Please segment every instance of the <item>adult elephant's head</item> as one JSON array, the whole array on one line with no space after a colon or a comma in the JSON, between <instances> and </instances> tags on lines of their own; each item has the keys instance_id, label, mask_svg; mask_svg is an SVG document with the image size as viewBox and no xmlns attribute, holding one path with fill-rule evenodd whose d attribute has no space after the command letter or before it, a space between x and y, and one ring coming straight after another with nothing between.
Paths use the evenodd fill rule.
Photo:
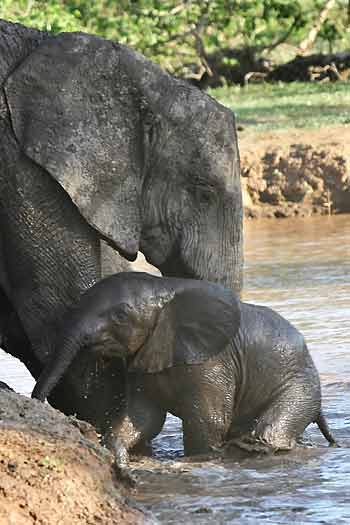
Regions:
<instances>
[{"instance_id":1,"label":"adult elephant's head","mask_svg":"<svg viewBox=\"0 0 350 525\"><path fill-rule=\"evenodd\" d=\"M139 250L143 251L148 261L159 268L165 275L197 277L220 282L239 292L241 285L242 261L242 207L237 140L233 114L210 97L184 82L172 77L148 60L131 50L100 38L82 34L67 33L47 38L10 76L5 87L14 132L26 155L43 167L62 185L89 224L111 245L132 261Z\"/></svg>"}]
</instances>

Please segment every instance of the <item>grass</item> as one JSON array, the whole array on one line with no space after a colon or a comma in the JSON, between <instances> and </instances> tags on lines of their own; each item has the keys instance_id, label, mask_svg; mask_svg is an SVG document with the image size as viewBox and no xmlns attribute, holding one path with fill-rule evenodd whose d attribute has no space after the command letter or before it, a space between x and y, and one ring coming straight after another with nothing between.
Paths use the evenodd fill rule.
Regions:
<instances>
[{"instance_id":1,"label":"grass","mask_svg":"<svg viewBox=\"0 0 350 525\"><path fill-rule=\"evenodd\" d=\"M350 82L324 83L296 83L255 84L242 88L238 86L212 89L210 94L235 112L237 119L237 124L245 129L250 129L258 132L270 130L294 128L313 128L329 126L350 124Z\"/></svg>"}]
</instances>

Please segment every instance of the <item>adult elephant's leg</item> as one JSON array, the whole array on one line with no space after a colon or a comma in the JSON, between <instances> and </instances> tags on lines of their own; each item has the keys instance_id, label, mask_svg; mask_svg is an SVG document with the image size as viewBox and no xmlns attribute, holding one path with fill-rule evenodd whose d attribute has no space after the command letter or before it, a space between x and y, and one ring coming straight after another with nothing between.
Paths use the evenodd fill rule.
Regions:
<instances>
[{"instance_id":1,"label":"adult elephant's leg","mask_svg":"<svg viewBox=\"0 0 350 525\"><path fill-rule=\"evenodd\" d=\"M12 391L14 390L5 383L1 381L0 382L0 390Z\"/></svg>"},{"instance_id":2,"label":"adult elephant's leg","mask_svg":"<svg viewBox=\"0 0 350 525\"><path fill-rule=\"evenodd\" d=\"M22 361L33 376L40 373L41 367L33 352L30 342L25 332L21 322L5 291L5 287L8 283L3 246L0 234L0 347L8 353Z\"/></svg>"},{"instance_id":3,"label":"adult elephant's leg","mask_svg":"<svg viewBox=\"0 0 350 525\"><path fill-rule=\"evenodd\" d=\"M41 365L34 354L29 340L24 330L20 320L17 314L4 291L0 287L0 347L8 353L22 361L35 378L41 371Z\"/></svg>"}]
</instances>

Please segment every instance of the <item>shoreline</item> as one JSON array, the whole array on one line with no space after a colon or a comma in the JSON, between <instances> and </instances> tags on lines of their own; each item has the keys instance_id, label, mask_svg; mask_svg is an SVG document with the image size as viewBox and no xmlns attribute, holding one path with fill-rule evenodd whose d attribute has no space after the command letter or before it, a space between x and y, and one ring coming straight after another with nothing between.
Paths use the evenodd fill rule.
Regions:
<instances>
[{"instance_id":1,"label":"shoreline","mask_svg":"<svg viewBox=\"0 0 350 525\"><path fill-rule=\"evenodd\" d=\"M249 130L239 135L239 142L241 162L241 176L245 218L261 218L283 218L297 216L303 217L344 213L350 213L350 151L348 147L350 139L350 126L341 126L317 130L291 129L288 133L274 132L251 134Z\"/></svg>"}]
</instances>

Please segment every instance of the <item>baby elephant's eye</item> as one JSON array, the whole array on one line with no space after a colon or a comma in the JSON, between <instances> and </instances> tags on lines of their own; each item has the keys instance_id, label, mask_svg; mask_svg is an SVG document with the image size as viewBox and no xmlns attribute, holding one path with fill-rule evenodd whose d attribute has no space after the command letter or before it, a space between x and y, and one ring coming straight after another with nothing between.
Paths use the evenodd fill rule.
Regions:
<instances>
[{"instance_id":1,"label":"baby elephant's eye","mask_svg":"<svg viewBox=\"0 0 350 525\"><path fill-rule=\"evenodd\" d=\"M118 314L118 319L121 321L125 321L128 319L128 315L127 312L123 311L120 311Z\"/></svg>"},{"instance_id":2,"label":"baby elephant's eye","mask_svg":"<svg viewBox=\"0 0 350 525\"><path fill-rule=\"evenodd\" d=\"M123 309L117 309L119 310L110 311L109 314L111 321L117 323L123 323L127 321L129 316L128 312Z\"/></svg>"}]
</instances>

